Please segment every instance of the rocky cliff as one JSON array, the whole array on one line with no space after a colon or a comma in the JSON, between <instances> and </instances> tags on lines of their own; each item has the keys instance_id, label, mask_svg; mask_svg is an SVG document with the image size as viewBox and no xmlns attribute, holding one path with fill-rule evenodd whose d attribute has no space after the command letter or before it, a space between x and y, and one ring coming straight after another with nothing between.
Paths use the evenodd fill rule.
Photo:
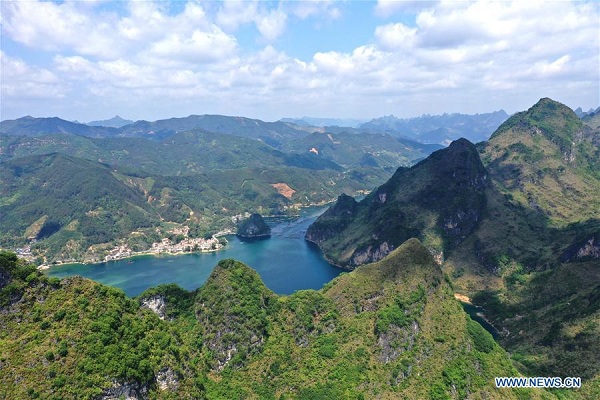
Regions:
<instances>
[{"instance_id":1,"label":"rocky cliff","mask_svg":"<svg viewBox=\"0 0 600 400\"><path fill-rule=\"evenodd\" d=\"M243 238L257 238L266 237L270 236L271 232L270 228L265 222L261 215L257 213L253 213L249 218L241 222L236 233L239 236Z\"/></svg>"},{"instance_id":2,"label":"rocky cliff","mask_svg":"<svg viewBox=\"0 0 600 400\"><path fill-rule=\"evenodd\" d=\"M474 145L465 139L459 139L445 149L435 152L426 159L411 168L399 168L389 181L374 191L359 203L344 195L339 197L336 204L309 227L305 238L320 246L326 255L333 263L346 268L351 268L381 259L411 237L419 237L432 252L440 255L450 250L476 228L485 209L486 199L485 191L490 185L488 174L481 161Z\"/></svg>"}]
</instances>

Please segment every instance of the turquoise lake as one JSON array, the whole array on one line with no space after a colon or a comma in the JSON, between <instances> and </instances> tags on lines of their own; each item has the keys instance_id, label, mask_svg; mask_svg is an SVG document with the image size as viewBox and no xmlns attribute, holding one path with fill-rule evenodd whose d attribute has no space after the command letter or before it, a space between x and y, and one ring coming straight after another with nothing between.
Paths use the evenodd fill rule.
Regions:
<instances>
[{"instance_id":1,"label":"turquoise lake","mask_svg":"<svg viewBox=\"0 0 600 400\"><path fill-rule=\"evenodd\" d=\"M289 294L301 289L319 289L343 271L326 262L318 248L304 240L304 234L309 226L327 207L314 207L303 210L299 218L285 221L267 220L272 230L272 236L267 239L251 241L240 241L235 235L227 236L228 244L225 250L211 253L201 253L180 255L140 256L123 260L97 264L74 264L55 266L45 271L47 276L61 278L80 275L101 283L123 289L128 296L134 297L151 287L167 283L175 283L187 290L194 290L204 283L217 263L222 259L231 258L242 261L257 271L268 288L279 294Z\"/></svg>"}]
</instances>

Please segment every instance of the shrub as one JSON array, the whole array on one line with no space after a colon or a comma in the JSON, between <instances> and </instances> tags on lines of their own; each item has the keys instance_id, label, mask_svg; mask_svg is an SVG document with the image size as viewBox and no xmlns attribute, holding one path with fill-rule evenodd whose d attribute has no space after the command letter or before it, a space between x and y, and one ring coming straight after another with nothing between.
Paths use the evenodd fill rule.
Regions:
<instances>
[{"instance_id":1,"label":"shrub","mask_svg":"<svg viewBox=\"0 0 600 400\"><path fill-rule=\"evenodd\" d=\"M494 348L494 340L490 333L485 330L480 324L467 317L467 328L468 332L472 339L474 343L475 348L479 351L486 353L491 352Z\"/></svg>"}]
</instances>

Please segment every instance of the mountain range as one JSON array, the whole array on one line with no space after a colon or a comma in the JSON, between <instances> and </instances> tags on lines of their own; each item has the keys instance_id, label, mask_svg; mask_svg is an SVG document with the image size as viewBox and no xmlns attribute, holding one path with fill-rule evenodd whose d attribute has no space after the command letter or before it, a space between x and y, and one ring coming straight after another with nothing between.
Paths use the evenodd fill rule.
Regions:
<instances>
[{"instance_id":1,"label":"mountain range","mask_svg":"<svg viewBox=\"0 0 600 400\"><path fill-rule=\"evenodd\" d=\"M471 115L457 113L438 115L425 115L415 118L401 119L392 115L373 119L359 126L361 130L386 132L395 136L404 137L424 143L434 143L447 145L452 141L462 137L474 142L487 140L491 135L509 116L503 109L496 112Z\"/></svg>"},{"instance_id":2,"label":"mountain range","mask_svg":"<svg viewBox=\"0 0 600 400\"><path fill-rule=\"evenodd\" d=\"M307 239L318 244L327 258L336 264L349 269L384 258L409 237L417 237L434 254L444 270L452 279L455 290L473 298L476 304L484 307L486 315L504 333L500 339L525 371L535 374L575 375L597 380L600 373L600 360L596 352L588 350L599 346L600 281L598 275L600 252L600 131L589 128L568 107L545 97L528 110L516 114L503 123L487 142L475 146L462 138L410 168L400 168L389 181L358 202L344 195L307 230Z\"/></svg>"},{"instance_id":3,"label":"mountain range","mask_svg":"<svg viewBox=\"0 0 600 400\"><path fill-rule=\"evenodd\" d=\"M129 120L123 119L123 118L117 115L112 118L105 120L89 121L91 122L86 123L86 125L93 126L100 126L107 127L120 128L126 125L133 123L135 121Z\"/></svg>"},{"instance_id":4,"label":"mountain range","mask_svg":"<svg viewBox=\"0 0 600 400\"><path fill-rule=\"evenodd\" d=\"M341 118L327 118L305 117L300 118L283 118L280 120L281 122L292 123L296 125L311 127L331 127L333 126L342 127L359 128L361 124L367 122L367 120L361 119L353 119L349 118L345 119Z\"/></svg>"},{"instance_id":5,"label":"mountain range","mask_svg":"<svg viewBox=\"0 0 600 400\"><path fill-rule=\"evenodd\" d=\"M199 128L180 132L156 123L159 138L141 128L130 137L87 137L71 134L40 135L37 127L31 136L2 135L0 213L3 244L19 244L33 236L39 251L62 258L98 255L102 245L119 242L126 231L133 249L188 224L201 236L232 223L231 217L246 211L285 212L300 204L325 202L338 195L337 201L309 227L305 238L317 244L329 261L349 270L318 290L301 291L281 297L266 288L255 271L236 260L220 261L203 287L189 293L174 285L162 285L130 300L122 291L79 278L49 279L13 253L0 250L0 398L293 398L310 399L333 398L600 398L600 180L600 130L562 104L545 97L528 109L502 121L487 141L474 144L463 137L442 148L398 140L393 134L360 132L349 128L307 130L269 125L250 133L208 132ZM493 377L523 375L532 376L582 377L582 389L497 389ZM456 298L471 302L500 333L497 341L466 314ZM254 120L232 119L222 127L243 126ZM353 196L371 185L375 187L358 202ZM156 157L144 165L144 153Z\"/></svg>"},{"instance_id":6,"label":"mountain range","mask_svg":"<svg viewBox=\"0 0 600 400\"><path fill-rule=\"evenodd\" d=\"M518 375L507 354L479 324L471 320L453 297L451 286L429 252L415 238L402 245L382 261L361 267L334 280L321 290L300 291L288 296L278 296L266 288L255 271L240 262L225 260L218 264L204 285L194 292L186 292L174 285L165 285L150 289L135 299L125 297L123 292L77 277L60 280L47 278L7 253L0 253L0 308L2 373L0 377L0 396L7 398L49 397L108 398L289 398L312 399L335 398L420 398L443 399L451 396L487 398L540 398L550 396L547 391L535 389L495 389L491 384L495 376ZM582 395L593 392L586 386Z\"/></svg>"},{"instance_id":7,"label":"mountain range","mask_svg":"<svg viewBox=\"0 0 600 400\"><path fill-rule=\"evenodd\" d=\"M438 144L447 145L453 140L463 137L473 142L487 140L494 131L509 116L502 110L491 113L470 115L462 114L424 115L418 118L402 119L391 116L376 118L367 122L348 119L305 118L300 119L284 118L275 122L266 122L256 119L215 115L191 115L187 117L150 121L135 121L125 120L118 116L108 120L91 122L87 124L66 121L58 118L34 118L29 116L13 120L0 121L0 133L31 136L47 134L68 133L92 137L140 137L156 140L162 140L180 132L196 129L227 134L260 140L279 149L287 142L314 132L339 133L387 133L396 138L408 139L425 144Z\"/></svg>"},{"instance_id":8,"label":"mountain range","mask_svg":"<svg viewBox=\"0 0 600 400\"><path fill-rule=\"evenodd\" d=\"M235 231L234 216L256 212L267 215L287 215L296 213L299 207L331 201L344 191L354 194L363 193L383 182L396 165L410 165L438 147L397 139L387 135L365 133L313 134L282 123L270 123L242 118L204 116L160 121L152 123L141 121L120 129L88 126L52 118L35 119L30 117L3 122L0 143L2 182L0 189L0 245L14 249L31 245L32 253L41 262L102 260L105 253L116 246L125 245L136 251L144 250L170 231L185 229L195 236L207 236L223 230ZM217 132L197 128L185 130L198 124L213 129ZM276 139L281 141L272 146L266 143ZM95 185L107 189L94 191Z\"/></svg>"}]
</instances>

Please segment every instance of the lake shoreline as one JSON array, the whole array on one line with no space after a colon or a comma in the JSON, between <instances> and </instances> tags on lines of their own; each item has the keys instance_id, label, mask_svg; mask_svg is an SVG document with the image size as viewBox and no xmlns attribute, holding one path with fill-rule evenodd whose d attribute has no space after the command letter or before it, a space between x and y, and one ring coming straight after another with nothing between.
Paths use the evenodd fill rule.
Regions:
<instances>
[{"instance_id":1,"label":"lake shoreline","mask_svg":"<svg viewBox=\"0 0 600 400\"><path fill-rule=\"evenodd\" d=\"M134 297L151 287L171 283L176 284L186 290L194 290L203 285L213 269L220 261L230 258L240 261L257 271L268 288L278 294L287 295L299 290L318 289L341 273L340 269L328 263L323 257L319 249L303 239L308 225L313 222L319 210L306 210L301 218L285 221L275 222L271 239L245 241L235 235L227 236L228 244L222 251L200 252L181 252L177 254L166 252L157 253L143 252L112 262L63 265L43 271L49 277L64 278L77 275L124 290L127 296Z\"/></svg>"},{"instance_id":2,"label":"lake shoreline","mask_svg":"<svg viewBox=\"0 0 600 400\"><path fill-rule=\"evenodd\" d=\"M227 250L226 246L215 249L205 249L193 251L177 251L173 252L165 251L157 251L151 248L147 250L136 252L131 252L127 255L118 255L114 256L109 259L95 261L75 260L58 260L54 261L50 264L43 263L36 268L41 271L50 269L56 266L77 264L88 265L100 264L112 261L120 261L130 259L135 257L148 255L152 256L169 255L178 255L195 254L210 253ZM315 207L320 208L335 202L337 200L333 199L331 200L305 205L296 205L295 208L301 211L297 214L289 215L281 215L277 214L264 216L264 218L282 218L292 220L300 218L302 214L301 210L304 210ZM231 229L218 232L211 237L215 239L237 234ZM336 267L345 270L349 270L335 264L323 255L328 263Z\"/></svg>"},{"instance_id":3,"label":"lake shoreline","mask_svg":"<svg viewBox=\"0 0 600 400\"><path fill-rule=\"evenodd\" d=\"M222 245L221 247L214 249L204 249L192 251L174 251L174 252L159 250L155 250L151 249L143 251L130 253L125 256L115 256L110 259L102 261L87 262L83 261L82 262L76 261L56 261L51 264L42 264L36 268L41 271L48 270L53 267L65 265L73 265L77 264L84 265L97 265L113 261L120 261L132 259L137 257L146 256L158 257L162 255L169 256L176 256L192 254L198 254L211 253L228 250L226 245ZM231 232L220 232L217 234L213 235L213 238L225 237L229 235L235 235Z\"/></svg>"}]
</instances>

